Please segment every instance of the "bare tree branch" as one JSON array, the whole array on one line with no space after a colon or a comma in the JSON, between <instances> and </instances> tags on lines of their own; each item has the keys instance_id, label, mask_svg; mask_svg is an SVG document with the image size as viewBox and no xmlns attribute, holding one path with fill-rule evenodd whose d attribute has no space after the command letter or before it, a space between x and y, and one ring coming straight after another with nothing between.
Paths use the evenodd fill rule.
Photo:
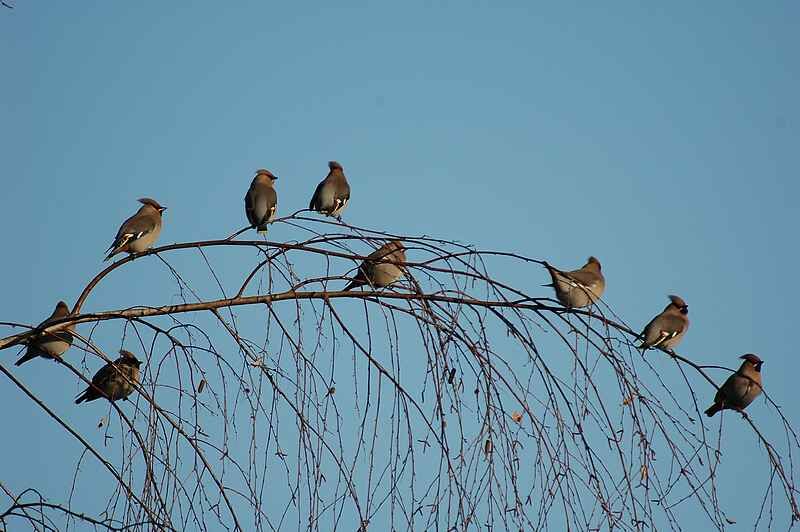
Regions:
<instances>
[{"instance_id":1,"label":"bare tree branch","mask_svg":"<svg viewBox=\"0 0 800 532\"><path fill-rule=\"evenodd\" d=\"M119 335L120 344L134 346L147 362L132 398L108 409L113 418L100 423L113 446L98 447L66 422L32 389L0 364L0 373L83 448L72 472L72 493L43 493L41 486L0 486L8 501L0 515L2 526L25 522L37 529L56 530L78 523L105 530L184 529L282 530L383 529L457 530L500 529L642 530L681 527L688 512L705 520L708 529L724 530L733 519L720 504L718 477L728 467L723 456L723 425L740 422L728 412L708 423L701 412L718 387L709 371L729 368L695 363L687 354L637 351L637 332L602 301L588 309L564 309L535 283L528 287L513 279L529 279L545 262L514 253L475 249L457 242L425 236L396 235L303 216L301 210L275 223L308 236L300 241L235 240L245 229L225 239L169 244L110 264L87 283L68 317L43 329L50 333L77 324L76 341L58 368L86 383L94 361L109 361L96 339ZM748 483L748 497L763 497L753 527L791 526L800 518L795 460L800 438L766 390L764 400L744 418L754 449L764 448L764 462L771 474L761 487ZM179 301L84 312L90 297L111 274L122 275L140 261L155 259L163 266L164 280L175 285ZM410 260L402 264L407 278L385 289L342 291L368 253L390 239L402 240ZM44 330L6 320L0 350L22 345ZM82 484L105 474L107 500L90 502L75 496ZM217 265L233 256L250 264L241 278L233 278ZM201 266L181 271L173 265L186 264L186 254ZM81 350L85 353L81 370L71 362Z\"/></svg>"}]
</instances>

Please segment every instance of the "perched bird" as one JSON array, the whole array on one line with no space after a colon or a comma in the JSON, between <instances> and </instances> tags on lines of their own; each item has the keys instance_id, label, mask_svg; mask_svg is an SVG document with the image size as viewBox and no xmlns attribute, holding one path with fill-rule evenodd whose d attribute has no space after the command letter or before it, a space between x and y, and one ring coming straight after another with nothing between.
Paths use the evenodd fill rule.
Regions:
<instances>
[{"instance_id":1,"label":"perched bird","mask_svg":"<svg viewBox=\"0 0 800 532\"><path fill-rule=\"evenodd\" d=\"M688 306L680 296L669 295L670 302L661 313L650 321L639 336L642 341L638 349L660 348L670 351L679 344L689 327Z\"/></svg>"},{"instance_id":2,"label":"perched bird","mask_svg":"<svg viewBox=\"0 0 800 532\"><path fill-rule=\"evenodd\" d=\"M350 198L350 187L344 174L342 166L336 161L328 162L329 172L325 179L319 183L309 204L309 209L316 211L325 215L335 217L341 221L341 215L347 206Z\"/></svg>"},{"instance_id":3,"label":"perched bird","mask_svg":"<svg viewBox=\"0 0 800 532\"><path fill-rule=\"evenodd\" d=\"M385 261L406 262L404 248L401 242L396 239L388 242L372 253L362 262L355 277L343 290L347 291L362 285L369 285L375 288L386 287L404 276L402 266Z\"/></svg>"},{"instance_id":4,"label":"perched bird","mask_svg":"<svg viewBox=\"0 0 800 532\"><path fill-rule=\"evenodd\" d=\"M64 329L51 333L39 333L28 340L26 353L15 363L16 367L39 356L46 358L52 358L59 357L64 354L70 346L73 340L74 324ZM66 317L70 314L67 304L63 301L59 301L50 317L38 325L38 328L45 328L53 322Z\"/></svg>"},{"instance_id":5,"label":"perched bird","mask_svg":"<svg viewBox=\"0 0 800 532\"><path fill-rule=\"evenodd\" d=\"M744 360L738 371L728 377L724 384L718 390L714 399L714 404L704 412L709 417L714 416L719 410L732 409L742 412L762 391L762 382L761 367L763 362L756 354L746 354L738 358Z\"/></svg>"},{"instance_id":6,"label":"perched bird","mask_svg":"<svg viewBox=\"0 0 800 532\"><path fill-rule=\"evenodd\" d=\"M104 260L107 261L117 254L123 252L131 254L143 252L152 246L159 236L162 226L162 214L166 209L153 199L147 198L137 200L144 205L132 216L125 221L120 228L113 242L109 247L110 252Z\"/></svg>"},{"instance_id":7,"label":"perched bird","mask_svg":"<svg viewBox=\"0 0 800 532\"><path fill-rule=\"evenodd\" d=\"M557 298L566 308L579 308L588 307L601 297L605 289L605 280L601 270L601 264L595 257L591 256L583 267L577 270L566 272L557 269L545 262L545 266L552 277L552 284L546 286L552 286L555 290Z\"/></svg>"},{"instance_id":8,"label":"perched bird","mask_svg":"<svg viewBox=\"0 0 800 532\"><path fill-rule=\"evenodd\" d=\"M274 186L274 181L278 178L266 169L258 169L256 174L244 199L246 216L252 227L256 228L259 233L267 233L267 224L275 218L277 205L277 196Z\"/></svg>"},{"instance_id":9,"label":"perched bird","mask_svg":"<svg viewBox=\"0 0 800 532\"><path fill-rule=\"evenodd\" d=\"M141 363L130 351L120 350L120 357L113 362L105 364L93 377L91 385L87 387L85 391L78 395L75 401L76 405L85 401L91 401L104 397L113 402L127 397L135 390L131 382L138 383Z\"/></svg>"}]
</instances>

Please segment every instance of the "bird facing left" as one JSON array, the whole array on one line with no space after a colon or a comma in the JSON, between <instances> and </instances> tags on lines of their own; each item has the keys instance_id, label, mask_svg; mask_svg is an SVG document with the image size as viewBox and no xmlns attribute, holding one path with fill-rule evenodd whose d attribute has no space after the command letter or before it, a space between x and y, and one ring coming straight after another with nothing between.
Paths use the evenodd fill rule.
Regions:
<instances>
[{"instance_id":1,"label":"bird facing left","mask_svg":"<svg viewBox=\"0 0 800 532\"><path fill-rule=\"evenodd\" d=\"M64 329L53 333L41 333L36 335L27 341L27 346L26 353L15 363L16 367L21 365L28 361L40 356L44 358L56 358L61 356L68 350L72 343L73 337L74 325L70 325ZM42 328L46 327L52 323L68 316L70 312L67 304L63 301L59 301L50 317L39 324L38 328Z\"/></svg>"}]
</instances>

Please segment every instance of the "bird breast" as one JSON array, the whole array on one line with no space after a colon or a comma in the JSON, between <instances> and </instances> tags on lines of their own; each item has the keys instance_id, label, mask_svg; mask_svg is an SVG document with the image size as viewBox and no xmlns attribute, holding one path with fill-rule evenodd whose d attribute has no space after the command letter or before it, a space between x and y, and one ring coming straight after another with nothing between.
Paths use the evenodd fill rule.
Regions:
<instances>
[{"instance_id":1,"label":"bird breast","mask_svg":"<svg viewBox=\"0 0 800 532\"><path fill-rule=\"evenodd\" d=\"M50 337L53 338L35 343L37 348L45 354L54 357L61 356L70 346L70 342L58 338Z\"/></svg>"},{"instance_id":2,"label":"bird breast","mask_svg":"<svg viewBox=\"0 0 800 532\"><path fill-rule=\"evenodd\" d=\"M115 401L126 398L132 393L134 389L133 385L124 378L123 374L129 379L133 381L138 381L139 369L130 366L122 365L117 367L121 374L116 374L108 383L107 389L105 390L111 400Z\"/></svg>"},{"instance_id":3,"label":"bird breast","mask_svg":"<svg viewBox=\"0 0 800 532\"><path fill-rule=\"evenodd\" d=\"M589 306L599 298L599 283L593 283L587 286L584 286L565 276L560 273L556 275L556 286L557 296L560 302L566 306L574 308L580 308Z\"/></svg>"},{"instance_id":4,"label":"bird breast","mask_svg":"<svg viewBox=\"0 0 800 532\"><path fill-rule=\"evenodd\" d=\"M338 188L336 183L328 181L322 187L319 193L318 200L319 211L327 213L331 216L336 217L341 215L347 206L347 202L345 199L337 205L337 194Z\"/></svg>"},{"instance_id":5,"label":"bird breast","mask_svg":"<svg viewBox=\"0 0 800 532\"><path fill-rule=\"evenodd\" d=\"M397 265L384 263L373 264L368 273L372 284L377 287L384 287L391 284L403 276L403 272Z\"/></svg>"},{"instance_id":6,"label":"bird breast","mask_svg":"<svg viewBox=\"0 0 800 532\"><path fill-rule=\"evenodd\" d=\"M132 240L129 244L129 250L134 253L141 253L151 248L158 238L162 226L159 223L153 230L136 239Z\"/></svg>"},{"instance_id":7,"label":"bird breast","mask_svg":"<svg viewBox=\"0 0 800 532\"><path fill-rule=\"evenodd\" d=\"M333 182L326 182L320 190L318 202L321 211L331 211L335 206L335 196L336 188Z\"/></svg>"},{"instance_id":8,"label":"bird breast","mask_svg":"<svg viewBox=\"0 0 800 532\"><path fill-rule=\"evenodd\" d=\"M671 349L675 347L679 344L683 337L686 331L682 331L677 334L665 340L661 345L664 349Z\"/></svg>"},{"instance_id":9,"label":"bird breast","mask_svg":"<svg viewBox=\"0 0 800 532\"><path fill-rule=\"evenodd\" d=\"M731 405L740 408L746 408L761 392L761 388L756 379L752 380L745 376L735 375L732 388L728 393L726 398Z\"/></svg>"}]
</instances>

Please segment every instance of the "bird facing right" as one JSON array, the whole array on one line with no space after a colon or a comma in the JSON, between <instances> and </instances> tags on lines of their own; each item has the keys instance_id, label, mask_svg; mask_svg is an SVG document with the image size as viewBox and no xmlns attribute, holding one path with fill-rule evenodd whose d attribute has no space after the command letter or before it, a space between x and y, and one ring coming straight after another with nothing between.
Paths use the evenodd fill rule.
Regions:
<instances>
[{"instance_id":1,"label":"bird facing right","mask_svg":"<svg viewBox=\"0 0 800 532\"><path fill-rule=\"evenodd\" d=\"M64 329L56 332L38 334L27 341L27 348L26 352L14 365L19 366L28 361L40 356L44 358L54 358L59 357L64 354L71 345L73 338L74 325L70 325ZM59 301L50 317L39 324L38 328L43 328L60 319L67 317L70 313L67 304L63 301Z\"/></svg>"},{"instance_id":2,"label":"bird facing right","mask_svg":"<svg viewBox=\"0 0 800 532\"><path fill-rule=\"evenodd\" d=\"M347 291L362 285L369 285L375 288L382 288L388 286L403 277L404 273L401 265L391 263L386 261L402 263L406 261L405 248L399 240L391 240L376 250L369 254L359 267L358 271L354 279L342 291Z\"/></svg>"},{"instance_id":3,"label":"bird facing right","mask_svg":"<svg viewBox=\"0 0 800 532\"><path fill-rule=\"evenodd\" d=\"M577 270L567 272L559 270L545 262L545 266L552 277L552 286L555 290L557 298L566 308L581 308L590 306L602 296L606 285L599 260L591 255L583 267Z\"/></svg>"},{"instance_id":4,"label":"bird facing right","mask_svg":"<svg viewBox=\"0 0 800 532\"><path fill-rule=\"evenodd\" d=\"M715 395L714 402L705 412L708 417L712 417L719 411L726 409L732 409L741 412L762 392L762 380L761 369L763 362L756 354L746 354L740 357L743 361L738 371L731 375L719 389Z\"/></svg>"},{"instance_id":5,"label":"bird facing right","mask_svg":"<svg viewBox=\"0 0 800 532\"><path fill-rule=\"evenodd\" d=\"M264 169L258 169L256 174L244 199L245 205L246 216L252 227L256 228L259 233L266 233L268 224L275 218L277 206L277 196L274 186L274 180L279 179L268 170Z\"/></svg>"},{"instance_id":6,"label":"bird facing right","mask_svg":"<svg viewBox=\"0 0 800 532\"><path fill-rule=\"evenodd\" d=\"M125 399L135 390L131 382L138 383L139 379L141 362L130 351L120 350L120 357L113 362L105 364L92 378L92 384L83 392L77 396L75 403L79 404L85 401L93 401L103 396L113 402L121 399Z\"/></svg>"},{"instance_id":7,"label":"bird facing right","mask_svg":"<svg viewBox=\"0 0 800 532\"><path fill-rule=\"evenodd\" d=\"M640 349L659 348L670 351L679 344L689 327L688 306L681 297L674 295L669 295L670 302L663 311L649 322L640 335L642 342L638 347Z\"/></svg>"},{"instance_id":8,"label":"bird facing right","mask_svg":"<svg viewBox=\"0 0 800 532\"><path fill-rule=\"evenodd\" d=\"M126 252L130 254L139 253L147 250L154 244L160 234L162 226L162 213L167 209L151 198L142 198L138 200L143 205L137 212L123 223L108 250L110 251L104 261L110 260L115 255L122 252Z\"/></svg>"},{"instance_id":9,"label":"bird facing right","mask_svg":"<svg viewBox=\"0 0 800 532\"><path fill-rule=\"evenodd\" d=\"M334 217L341 221L341 216L349 201L350 197L350 187L344 174L342 166L336 161L328 162L329 172L324 180L319 183L309 204L309 209L328 216Z\"/></svg>"}]
</instances>

